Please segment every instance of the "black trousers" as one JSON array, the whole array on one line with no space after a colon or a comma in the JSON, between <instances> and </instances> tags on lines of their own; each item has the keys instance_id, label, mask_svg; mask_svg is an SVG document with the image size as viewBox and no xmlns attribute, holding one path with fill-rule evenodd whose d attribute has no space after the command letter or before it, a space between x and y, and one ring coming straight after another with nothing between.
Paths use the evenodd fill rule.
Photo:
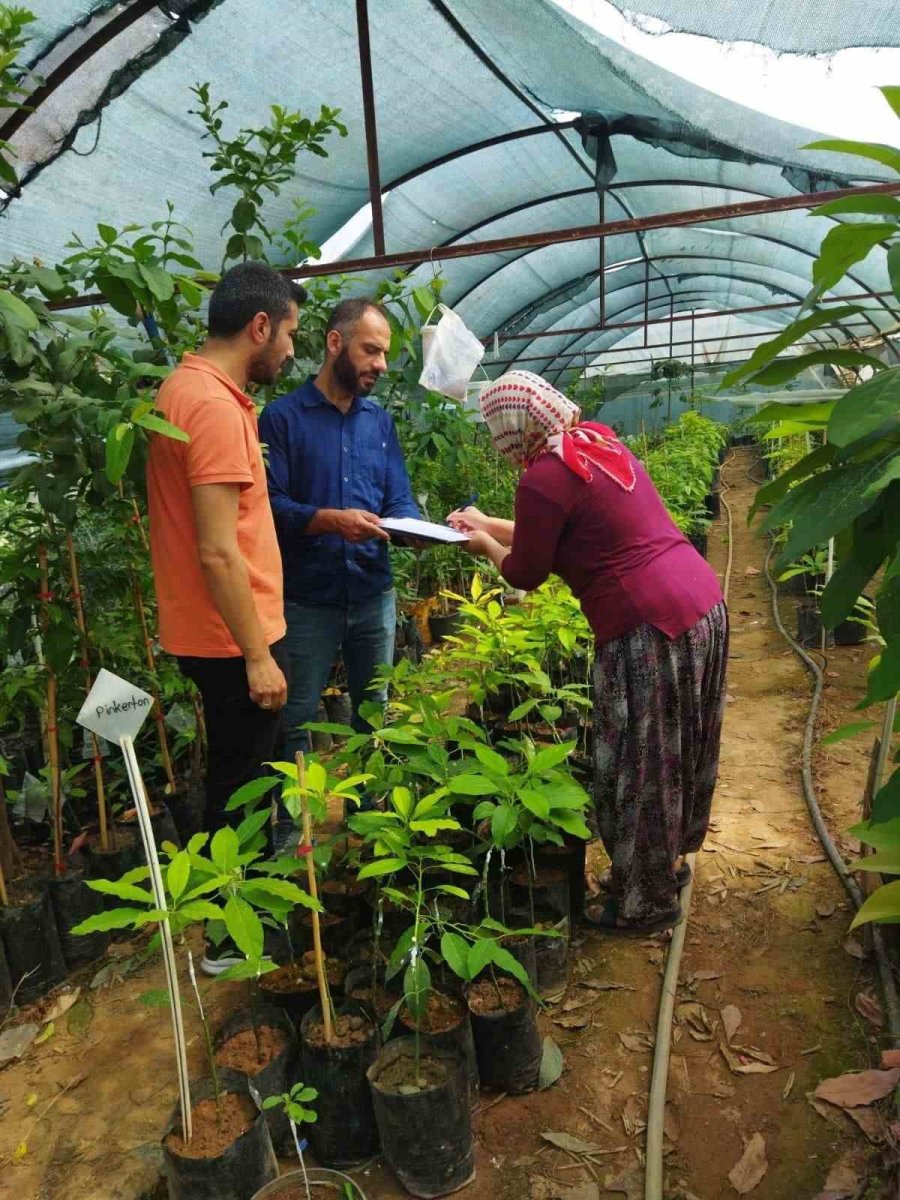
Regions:
<instances>
[{"instance_id":1,"label":"black trousers","mask_svg":"<svg viewBox=\"0 0 900 1200\"><path fill-rule=\"evenodd\" d=\"M205 789L206 795L203 829L210 833L231 822L231 814L225 814L226 802L237 789L262 773L262 764L283 757L284 729L283 712L263 709L250 700L245 658L177 657L180 671L196 684L202 696L208 743L208 763ZM284 638L270 647L272 656L288 679L289 662L285 643ZM239 821L241 814L239 809L233 816L233 824Z\"/></svg>"}]
</instances>

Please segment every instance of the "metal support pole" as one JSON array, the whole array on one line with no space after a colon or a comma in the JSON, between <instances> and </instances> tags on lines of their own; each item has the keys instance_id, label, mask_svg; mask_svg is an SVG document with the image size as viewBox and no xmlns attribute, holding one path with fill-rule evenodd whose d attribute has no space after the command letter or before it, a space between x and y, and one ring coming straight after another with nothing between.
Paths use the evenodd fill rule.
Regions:
<instances>
[{"instance_id":1,"label":"metal support pole","mask_svg":"<svg viewBox=\"0 0 900 1200\"><path fill-rule=\"evenodd\" d=\"M649 258L644 258L644 318L643 322L644 328L644 337L643 342L645 349L648 345L649 309L649 275L650 265Z\"/></svg>"},{"instance_id":2,"label":"metal support pole","mask_svg":"<svg viewBox=\"0 0 900 1200\"><path fill-rule=\"evenodd\" d=\"M695 328L694 313L692 310L691 315L690 362L690 377L692 398L695 385Z\"/></svg>"},{"instance_id":3,"label":"metal support pole","mask_svg":"<svg viewBox=\"0 0 900 1200\"><path fill-rule=\"evenodd\" d=\"M605 239L602 235L599 239L599 327L603 329L606 322L606 287L605 280L606 258L606 244ZM605 222L605 188L601 187L599 191L599 223L602 227Z\"/></svg>"},{"instance_id":4,"label":"metal support pole","mask_svg":"<svg viewBox=\"0 0 900 1200\"><path fill-rule=\"evenodd\" d=\"M358 40L367 152L370 202L372 215L373 246L376 256L384 256L385 249L376 121L367 0L356 0Z\"/></svg>"}]
</instances>

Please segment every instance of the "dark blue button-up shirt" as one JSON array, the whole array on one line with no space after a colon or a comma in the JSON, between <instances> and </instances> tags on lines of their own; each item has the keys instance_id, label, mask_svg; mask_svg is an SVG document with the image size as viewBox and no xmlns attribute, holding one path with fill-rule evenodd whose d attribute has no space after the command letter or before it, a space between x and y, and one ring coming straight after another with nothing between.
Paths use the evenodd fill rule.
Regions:
<instances>
[{"instance_id":1,"label":"dark blue button-up shirt","mask_svg":"<svg viewBox=\"0 0 900 1200\"><path fill-rule=\"evenodd\" d=\"M260 440L267 446L269 495L282 556L286 600L304 604L341 605L362 601L391 588L392 580L387 544L379 538L353 545L337 535L307 535L306 527L318 509L360 508L383 517L420 517L414 500L393 420L377 403L366 397L355 397L346 416L326 399L310 377L304 385L269 404L259 415Z\"/></svg>"}]
</instances>

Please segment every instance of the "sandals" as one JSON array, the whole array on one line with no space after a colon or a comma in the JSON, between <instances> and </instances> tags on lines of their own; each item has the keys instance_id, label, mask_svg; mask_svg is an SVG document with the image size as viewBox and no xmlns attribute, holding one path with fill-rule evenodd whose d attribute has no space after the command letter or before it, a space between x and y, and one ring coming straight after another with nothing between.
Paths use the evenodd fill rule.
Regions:
<instances>
[{"instance_id":1,"label":"sandals","mask_svg":"<svg viewBox=\"0 0 900 1200\"><path fill-rule=\"evenodd\" d=\"M675 877L677 885L680 890L685 887L692 877L691 867L686 863L675 870ZM601 893L609 895L613 895L611 884L611 871L608 869L602 873L598 880Z\"/></svg>"},{"instance_id":2,"label":"sandals","mask_svg":"<svg viewBox=\"0 0 900 1200\"><path fill-rule=\"evenodd\" d=\"M679 906L648 921L629 921L625 924L619 924L618 902L614 899L609 901L595 914L585 909L584 919L592 926L612 936L633 937L644 937L650 934L665 932L677 926L683 920L683 914Z\"/></svg>"}]
</instances>

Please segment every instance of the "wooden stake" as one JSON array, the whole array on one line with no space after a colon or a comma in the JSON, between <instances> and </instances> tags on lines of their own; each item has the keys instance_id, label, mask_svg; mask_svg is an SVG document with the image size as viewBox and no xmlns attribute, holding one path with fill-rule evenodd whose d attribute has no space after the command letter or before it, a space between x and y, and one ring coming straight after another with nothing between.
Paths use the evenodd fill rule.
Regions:
<instances>
[{"instance_id":1,"label":"wooden stake","mask_svg":"<svg viewBox=\"0 0 900 1200\"><path fill-rule=\"evenodd\" d=\"M302 832L307 868L309 891L314 900L318 899L317 883L312 849L311 826L308 798L306 794L306 775L304 753L298 750L295 759L297 767L302 815ZM323 1018L326 1045L333 1041L330 999L321 940L319 913L313 908L311 915L316 972Z\"/></svg>"},{"instance_id":2,"label":"wooden stake","mask_svg":"<svg viewBox=\"0 0 900 1200\"><path fill-rule=\"evenodd\" d=\"M90 691L92 684L90 666L88 632L74 541L71 534L67 531L66 538L73 602L80 635L86 693ZM102 762L99 741L95 734L91 732L90 737L98 812L100 843L102 850L108 851L110 847L108 820Z\"/></svg>"},{"instance_id":3,"label":"wooden stake","mask_svg":"<svg viewBox=\"0 0 900 1200\"><path fill-rule=\"evenodd\" d=\"M47 677L47 722L46 726L48 763L50 770L51 796L51 811L53 830L54 871L58 876L65 872L62 849L63 845L61 790L58 731L57 679L51 667L44 661ZM42 541L38 546L41 595L41 629L44 634L49 626L49 570L46 544Z\"/></svg>"},{"instance_id":4,"label":"wooden stake","mask_svg":"<svg viewBox=\"0 0 900 1200\"><path fill-rule=\"evenodd\" d=\"M0 865L0 902L4 907L8 906L9 900L5 877L2 869L2 865Z\"/></svg>"}]
</instances>

